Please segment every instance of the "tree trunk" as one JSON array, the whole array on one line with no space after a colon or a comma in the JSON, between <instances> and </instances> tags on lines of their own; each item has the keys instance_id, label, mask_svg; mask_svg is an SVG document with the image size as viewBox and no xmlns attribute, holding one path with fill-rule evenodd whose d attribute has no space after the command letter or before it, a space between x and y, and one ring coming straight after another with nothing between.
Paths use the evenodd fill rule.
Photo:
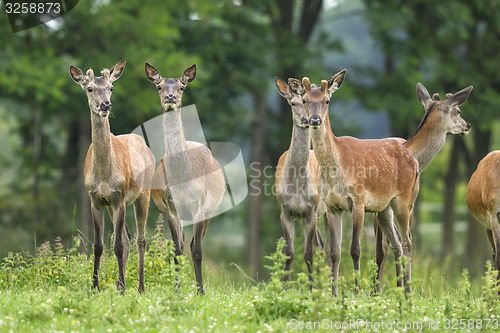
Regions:
<instances>
[{"instance_id":1,"label":"tree trunk","mask_svg":"<svg viewBox=\"0 0 500 333\"><path fill-rule=\"evenodd\" d=\"M489 246L484 230L480 223L475 220L469 212L468 215L468 226L465 251L465 263L472 277L480 276L485 271L485 262L491 252ZM481 159L488 154L491 140L491 131L485 131L480 128L480 126L474 126L474 130L472 131L474 138L474 147L472 153L467 154L470 156L467 165L467 180L471 177Z\"/></svg>"},{"instance_id":2,"label":"tree trunk","mask_svg":"<svg viewBox=\"0 0 500 333\"><path fill-rule=\"evenodd\" d=\"M73 118L68 125L68 136L62 169L62 173L59 187L62 194L66 199L68 195L74 195L75 187L75 179L79 179L81 177L79 165L74 162L80 160L79 140L81 135L80 130L83 124L81 124L78 118Z\"/></svg>"},{"instance_id":3,"label":"tree trunk","mask_svg":"<svg viewBox=\"0 0 500 333\"><path fill-rule=\"evenodd\" d=\"M85 187L83 173L84 164L87 152L91 142L90 121L88 114L80 116L78 135L78 141L79 145L78 150L79 154L78 161L78 170L77 183L79 187L79 198L78 202L79 210L79 227L81 232L88 237L89 240L94 239L90 236L93 235L93 223L90 211L90 199ZM83 252L85 244L82 244L82 249Z\"/></svg>"},{"instance_id":4,"label":"tree trunk","mask_svg":"<svg viewBox=\"0 0 500 333\"><path fill-rule=\"evenodd\" d=\"M39 166L42 153L43 125L43 115L42 111L40 107L35 107L34 131L33 146L33 182L32 193L34 205L34 210L33 212L34 216L33 221L36 229L39 225L41 218L41 213L39 199Z\"/></svg>"},{"instance_id":5,"label":"tree trunk","mask_svg":"<svg viewBox=\"0 0 500 333\"><path fill-rule=\"evenodd\" d=\"M454 230L455 212L454 208L455 204L455 197L458 174L458 163L460 152L459 137L453 135L452 146L448 168L448 172L445 178L445 192L443 218L443 224L442 228L443 232L442 239L442 250L441 250L443 258L454 254Z\"/></svg>"},{"instance_id":6,"label":"tree trunk","mask_svg":"<svg viewBox=\"0 0 500 333\"><path fill-rule=\"evenodd\" d=\"M310 39L318 22L323 6L323 0L310 0L301 2L300 11L298 17L300 21L294 24L294 20L296 12L295 2L290 0L279 0L276 2L277 8L270 7L268 11L272 19L273 30L275 35L276 51L275 57L277 66L275 70L277 75L286 81L291 77L296 77L300 79L303 66L304 60L294 48L292 51L290 47L292 39L300 39L300 45L305 46ZM281 97L276 115L269 115L275 118L271 120L282 125L273 133L278 144L269 147L269 154L272 165L276 165L281 154L289 145L289 139L292 127L290 105Z\"/></svg>"},{"instance_id":7,"label":"tree trunk","mask_svg":"<svg viewBox=\"0 0 500 333\"><path fill-rule=\"evenodd\" d=\"M265 95L256 92L253 97L255 112L252 137L252 145L250 171L250 183L248 209L248 233L250 273L256 278L260 268L260 236L262 216L262 203L264 191L263 184L263 173L265 134L265 122L267 110L266 105Z\"/></svg>"}]
</instances>

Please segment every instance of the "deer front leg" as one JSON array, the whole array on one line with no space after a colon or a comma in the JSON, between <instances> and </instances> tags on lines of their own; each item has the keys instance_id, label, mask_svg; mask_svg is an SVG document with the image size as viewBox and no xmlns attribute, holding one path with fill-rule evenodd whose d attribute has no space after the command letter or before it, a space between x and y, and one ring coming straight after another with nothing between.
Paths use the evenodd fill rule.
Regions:
<instances>
[{"instance_id":1,"label":"deer front leg","mask_svg":"<svg viewBox=\"0 0 500 333\"><path fill-rule=\"evenodd\" d=\"M193 229L193 238L190 245L192 258L194 266L195 274L196 279L198 287L198 294L204 295L204 290L202 276L202 240L205 234L211 219L207 219L200 222L194 224Z\"/></svg>"},{"instance_id":2,"label":"deer front leg","mask_svg":"<svg viewBox=\"0 0 500 333\"><path fill-rule=\"evenodd\" d=\"M141 293L145 291L144 280L145 253L146 245L146 239L145 235L146 229L147 217L149 205L149 191L144 190L134 203L136 224L137 230L137 238L136 240L139 259L139 277L138 292Z\"/></svg>"},{"instance_id":3,"label":"deer front leg","mask_svg":"<svg viewBox=\"0 0 500 333\"><path fill-rule=\"evenodd\" d=\"M101 208L96 206L93 203L91 206L91 211L93 219L94 227L94 261L93 284L93 288L99 289L99 278L100 262L101 258L104 248L103 236L104 218L104 212Z\"/></svg>"},{"instance_id":4,"label":"deer front leg","mask_svg":"<svg viewBox=\"0 0 500 333\"><path fill-rule=\"evenodd\" d=\"M327 253L328 252L331 265L332 285L332 295L335 296L337 295L338 287L339 263L340 265L341 251L342 229L342 220L340 211L333 211L327 210L326 215L327 221L325 221L325 227L329 241L328 248Z\"/></svg>"},{"instance_id":5,"label":"deer front leg","mask_svg":"<svg viewBox=\"0 0 500 333\"><path fill-rule=\"evenodd\" d=\"M294 229L293 220L289 212L286 211L286 208L282 207L280 216L285 242L284 254L288 257L285 262L285 266L284 268L285 272L284 281L289 281L290 277L289 273L291 265L294 259L294 246L293 242L294 238Z\"/></svg>"},{"instance_id":6,"label":"deer front leg","mask_svg":"<svg viewBox=\"0 0 500 333\"><path fill-rule=\"evenodd\" d=\"M324 242L321 236L320 232L318 228L316 228L315 236L315 240L316 246L322 250L325 248ZM326 215L327 214L323 215L323 219L326 219Z\"/></svg>"},{"instance_id":7,"label":"deer front leg","mask_svg":"<svg viewBox=\"0 0 500 333\"><path fill-rule=\"evenodd\" d=\"M364 221L364 205L357 203L353 203L352 212L353 232L352 236L352 240L350 252L354 267L355 279L355 284L358 290L359 288L359 283L358 279L360 267L360 244Z\"/></svg>"},{"instance_id":8,"label":"deer front leg","mask_svg":"<svg viewBox=\"0 0 500 333\"><path fill-rule=\"evenodd\" d=\"M124 291L126 287L124 278L126 266L126 262L128 258L129 248L129 240L127 232L124 226L125 222L125 205L126 204L122 203L113 209L113 221L115 237L113 246L115 255L117 259L118 265L119 275L117 283L117 289Z\"/></svg>"}]
</instances>

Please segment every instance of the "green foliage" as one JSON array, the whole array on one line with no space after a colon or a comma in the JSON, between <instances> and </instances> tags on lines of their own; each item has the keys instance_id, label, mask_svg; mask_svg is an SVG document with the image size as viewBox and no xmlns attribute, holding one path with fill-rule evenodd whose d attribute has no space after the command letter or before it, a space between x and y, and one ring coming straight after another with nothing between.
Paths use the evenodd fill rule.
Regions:
<instances>
[{"instance_id":1,"label":"green foliage","mask_svg":"<svg viewBox=\"0 0 500 333\"><path fill-rule=\"evenodd\" d=\"M67 249L63 246L61 238L57 237L52 245L48 240L38 247L33 255L28 252L14 253L10 252L7 257L3 258L1 265L0 280L0 287L8 289L13 288L27 288L44 289L64 285L68 288L82 289L82 283L91 286L91 273L93 269L93 254L89 257L78 250L82 241L80 237L74 237L73 246ZM194 286L193 273L187 262L185 256L178 256L178 265L174 265L174 249L173 242L164 238L164 222L161 215L156 225L156 230L145 256L145 269L148 273L147 285L160 285L164 288L173 291L190 291ZM108 288L115 289L118 272L117 264L113 251L106 250L101 260L100 283L101 291ZM127 265L126 280L129 286L138 283L138 255L135 240L131 241L129 260ZM37 276L35 280L29 280L31 276ZM89 244L89 248L93 247Z\"/></svg>"},{"instance_id":2,"label":"green foliage","mask_svg":"<svg viewBox=\"0 0 500 333\"><path fill-rule=\"evenodd\" d=\"M131 285L135 283L136 253L131 252L126 279L129 287L123 295L115 289L116 270L112 251L105 251L102 264L102 283L100 292L91 289L92 258L77 251L82 239L74 239L72 247L65 249L60 239L41 245L33 255L26 252L10 254L2 260L0 274L0 331L103 331L107 330L153 332L184 332L188 331L219 332L293 331L297 325L319 329L335 329L343 323L354 323L343 331L350 332L372 332L372 325L390 325L420 323L423 329L405 329L409 331L431 332L430 324L440 321L439 331L443 331L444 320L461 319L476 330L486 326L488 320L498 320L500 309L496 273L489 266L482 285L481 297L472 296L468 273L464 272L457 290L450 290L443 295L427 294L418 290L407 296L402 288L384 288L382 295L373 295L364 283L356 295L351 284L342 279L339 285L339 297L331 297L328 269L321 253L315 253L312 283L303 271L287 284L282 283L284 259L282 241L278 242L276 251L269 256L271 280L253 285L236 286L224 276L208 275L205 296L197 296L192 271L183 262L174 268L171 242L163 238L163 225L160 218L147 250L146 291L139 295ZM180 277L180 287L175 282L175 275ZM395 331L387 328L379 331Z\"/></svg>"},{"instance_id":3,"label":"green foliage","mask_svg":"<svg viewBox=\"0 0 500 333\"><path fill-rule=\"evenodd\" d=\"M283 252L285 245L285 240L281 238L277 241L276 251L265 258L271 261L271 265L265 266L270 272L270 281L254 288L262 290L259 296L255 298L253 303L258 314L266 321L276 317L283 317L294 318L303 313L317 314L329 301L330 287L329 269L320 250L315 253L312 269L312 280L311 282L305 273L299 273L295 281L284 281L284 278L287 273L284 268L287 257Z\"/></svg>"},{"instance_id":4,"label":"green foliage","mask_svg":"<svg viewBox=\"0 0 500 333\"><path fill-rule=\"evenodd\" d=\"M487 312L491 312L495 308L498 303L498 299L500 294L500 284L498 280L497 281L498 275L498 270L493 270L492 262L488 261L486 267L486 271L484 277L484 283L482 289L482 294L484 303L484 307L483 311Z\"/></svg>"}]
</instances>

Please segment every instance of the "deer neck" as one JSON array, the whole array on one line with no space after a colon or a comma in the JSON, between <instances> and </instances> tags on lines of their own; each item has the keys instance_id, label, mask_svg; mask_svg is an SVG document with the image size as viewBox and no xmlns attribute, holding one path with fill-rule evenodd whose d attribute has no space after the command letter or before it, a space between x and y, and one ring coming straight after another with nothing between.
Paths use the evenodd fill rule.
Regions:
<instances>
[{"instance_id":1,"label":"deer neck","mask_svg":"<svg viewBox=\"0 0 500 333\"><path fill-rule=\"evenodd\" d=\"M426 115L415 132L404 144L412 156L418 161L420 173L424 170L445 144L447 133L447 131L443 130L439 123L428 118L428 113Z\"/></svg>"},{"instance_id":2,"label":"deer neck","mask_svg":"<svg viewBox=\"0 0 500 333\"><path fill-rule=\"evenodd\" d=\"M94 112L91 112L91 128L93 151L93 155L92 162L99 178L100 179L108 179L112 169L112 164L114 153L112 147L110 126L108 117L102 117Z\"/></svg>"},{"instance_id":3,"label":"deer neck","mask_svg":"<svg viewBox=\"0 0 500 333\"><path fill-rule=\"evenodd\" d=\"M324 167L334 168L335 169L340 166L340 159L339 154L336 143L336 138L333 133L331 129L329 118L328 114L327 114L321 126L317 128L311 128L310 133L312 141L313 148L321 170L325 171Z\"/></svg>"},{"instance_id":4,"label":"deer neck","mask_svg":"<svg viewBox=\"0 0 500 333\"><path fill-rule=\"evenodd\" d=\"M307 168L309 160L310 147L311 145L310 139L309 128L304 128L298 126L294 123L292 131L292 135L291 142L288 152L287 163L287 167L303 168Z\"/></svg>"},{"instance_id":5,"label":"deer neck","mask_svg":"<svg viewBox=\"0 0 500 333\"><path fill-rule=\"evenodd\" d=\"M163 114L164 140L165 151L167 158L166 162L167 174L168 179L168 173L173 172L184 173L190 166L190 161L181 118L181 109L177 108L176 110L165 112Z\"/></svg>"}]
</instances>

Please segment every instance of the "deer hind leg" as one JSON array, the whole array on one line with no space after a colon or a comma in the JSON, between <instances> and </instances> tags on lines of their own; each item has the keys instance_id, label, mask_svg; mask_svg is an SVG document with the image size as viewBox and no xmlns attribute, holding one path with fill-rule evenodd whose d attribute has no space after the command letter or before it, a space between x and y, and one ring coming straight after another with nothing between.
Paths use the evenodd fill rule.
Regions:
<instances>
[{"instance_id":1,"label":"deer hind leg","mask_svg":"<svg viewBox=\"0 0 500 333\"><path fill-rule=\"evenodd\" d=\"M490 223L493 241L494 243L494 264L493 262L494 269L498 270L500 266L500 219L498 211L496 214L492 214L491 218L490 219ZM500 280L500 271L499 271L497 276L497 280Z\"/></svg>"},{"instance_id":2,"label":"deer hind leg","mask_svg":"<svg viewBox=\"0 0 500 333\"><path fill-rule=\"evenodd\" d=\"M410 207L404 207L404 205L399 206L397 205L393 207L400 233L401 238L401 242L403 249L403 254L407 259L406 268L405 266L406 271L404 279L404 284L406 288L406 293L411 293L411 272L412 250L412 242L410 228Z\"/></svg>"},{"instance_id":3,"label":"deer hind leg","mask_svg":"<svg viewBox=\"0 0 500 333\"><path fill-rule=\"evenodd\" d=\"M314 239L314 245L322 250L326 249L325 248L325 244L322 237L318 227L317 226L317 220L321 217L317 215L316 224L316 229ZM326 214L323 214L322 217L323 217L323 221L325 221L325 226L326 224Z\"/></svg>"},{"instance_id":4,"label":"deer hind leg","mask_svg":"<svg viewBox=\"0 0 500 333\"><path fill-rule=\"evenodd\" d=\"M169 227L174 245L174 252L175 256L174 259L176 266L178 263L177 256L183 255L184 251L184 233L182 227L182 223L175 211L175 209L169 209L164 212L166 216Z\"/></svg>"},{"instance_id":5,"label":"deer hind leg","mask_svg":"<svg viewBox=\"0 0 500 333\"><path fill-rule=\"evenodd\" d=\"M385 210L377 214L377 223L378 227L377 240L377 247L384 247L384 243L388 241L395 258L396 274L399 278L402 268L400 264L400 259L403 254L403 251L399 234L395 226L393 216L393 210L388 206ZM384 250L384 256L381 261L379 256L377 256L377 264L380 264L378 274L378 280L377 291L381 292L383 273L384 265L387 255L387 250ZM398 279L397 286L403 286L403 281Z\"/></svg>"},{"instance_id":6,"label":"deer hind leg","mask_svg":"<svg viewBox=\"0 0 500 333\"><path fill-rule=\"evenodd\" d=\"M384 241L387 239L383 234L381 227L379 225L378 217L378 213L373 213L372 216L375 238L376 238L375 255L376 262L377 266L377 277L375 283L377 283L377 291L381 293L381 285L383 278L383 273L387 256L388 243Z\"/></svg>"},{"instance_id":7,"label":"deer hind leg","mask_svg":"<svg viewBox=\"0 0 500 333\"><path fill-rule=\"evenodd\" d=\"M360 269L360 244L364 221L364 204L359 204L353 203L352 211L352 215L353 231L350 252L353 263L355 276L355 284L358 290L359 286L358 278Z\"/></svg>"},{"instance_id":8,"label":"deer hind leg","mask_svg":"<svg viewBox=\"0 0 500 333\"><path fill-rule=\"evenodd\" d=\"M125 218L124 219L124 223L123 223L125 230L126 235L130 241L131 237L132 236ZM110 217L111 221L114 221L113 216L113 210L109 205L107 208L108 213ZM128 251L125 258L125 263L129 262L128 261ZM125 235L124 238L121 239L125 239Z\"/></svg>"},{"instance_id":9,"label":"deer hind leg","mask_svg":"<svg viewBox=\"0 0 500 333\"><path fill-rule=\"evenodd\" d=\"M316 228L315 237L314 236L314 241L316 245L319 249L323 250L325 249L325 245L321 235L318 228ZM326 215L324 215L323 217L325 220L326 216Z\"/></svg>"},{"instance_id":10,"label":"deer hind leg","mask_svg":"<svg viewBox=\"0 0 500 333\"><path fill-rule=\"evenodd\" d=\"M332 295L336 297L338 289L337 281L338 283L339 268L341 253L342 227L342 220L340 211L333 211L327 210L326 215L327 219L325 222L325 226L327 237L329 241L327 252L331 266L332 284Z\"/></svg>"},{"instance_id":11,"label":"deer hind leg","mask_svg":"<svg viewBox=\"0 0 500 333\"><path fill-rule=\"evenodd\" d=\"M285 255L288 257L285 262L285 266L284 268L285 272L284 280L287 281L291 278L289 274L290 268L295 256L293 240L294 240L294 228L293 219L290 213L286 211L286 209L282 206L280 217L282 227L285 241L285 246L283 250Z\"/></svg>"},{"instance_id":12,"label":"deer hind leg","mask_svg":"<svg viewBox=\"0 0 500 333\"><path fill-rule=\"evenodd\" d=\"M388 244L387 239L383 234L382 229L378 224L378 218L377 214L373 214L374 225L376 241L375 252L375 256L377 267L377 275L375 283L377 283L377 290L380 294L382 288L383 276L385 264L387 257Z\"/></svg>"},{"instance_id":13,"label":"deer hind leg","mask_svg":"<svg viewBox=\"0 0 500 333\"><path fill-rule=\"evenodd\" d=\"M496 248L493 236L492 230L490 229L485 229L487 236L489 242L492 248L492 259L493 269L496 270L498 269L496 261Z\"/></svg>"},{"instance_id":14,"label":"deer hind leg","mask_svg":"<svg viewBox=\"0 0 500 333\"><path fill-rule=\"evenodd\" d=\"M125 205L123 202L113 209L113 221L115 237L113 246L115 255L117 259L118 265L119 275L117 283L117 289L124 291L126 287L124 278L129 251L129 240L127 231L124 225L125 223Z\"/></svg>"},{"instance_id":15,"label":"deer hind leg","mask_svg":"<svg viewBox=\"0 0 500 333\"><path fill-rule=\"evenodd\" d=\"M165 202L163 205L158 206L164 214L167 220L174 245L174 255L175 271L179 273L179 262L177 257L184 253L184 233L182 227L182 223L177 214L173 204L172 207L168 207ZM177 287L179 287L179 277L177 276L174 278L177 282Z\"/></svg>"},{"instance_id":16,"label":"deer hind leg","mask_svg":"<svg viewBox=\"0 0 500 333\"><path fill-rule=\"evenodd\" d=\"M146 227L149 204L150 193L146 190L142 190L144 191L139 196L134 203L135 215L136 222L137 236L136 240L139 259L139 277L138 292L140 293L144 292L145 288L144 281L145 280L144 275L146 240L145 232L146 234Z\"/></svg>"},{"instance_id":17,"label":"deer hind leg","mask_svg":"<svg viewBox=\"0 0 500 333\"><path fill-rule=\"evenodd\" d=\"M209 225L210 219L206 219L193 225L193 238L190 245L191 253L194 266L196 280L198 288L198 294L204 295L204 290L202 276L202 240L204 236Z\"/></svg>"},{"instance_id":18,"label":"deer hind leg","mask_svg":"<svg viewBox=\"0 0 500 333\"><path fill-rule=\"evenodd\" d=\"M92 204L91 211L93 219L94 229L94 261L93 284L93 288L99 289L99 278L100 262L102 254L104 250L103 234L104 222L104 211L100 208Z\"/></svg>"},{"instance_id":19,"label":"deer hind leg","mask_svg":"<svg viewBox=\"0 0 500 333\"><path fill-rule=\"evenodd\" d=\"M308 270L309 276L309 280L312 281L312 273L314 256L313 249L313 243L315 239L317 232L317 217L316 210L313 211L306 215L305 234L306 234L305 241L304 259L306 263Z\"/></svg>"}]
</instances>

